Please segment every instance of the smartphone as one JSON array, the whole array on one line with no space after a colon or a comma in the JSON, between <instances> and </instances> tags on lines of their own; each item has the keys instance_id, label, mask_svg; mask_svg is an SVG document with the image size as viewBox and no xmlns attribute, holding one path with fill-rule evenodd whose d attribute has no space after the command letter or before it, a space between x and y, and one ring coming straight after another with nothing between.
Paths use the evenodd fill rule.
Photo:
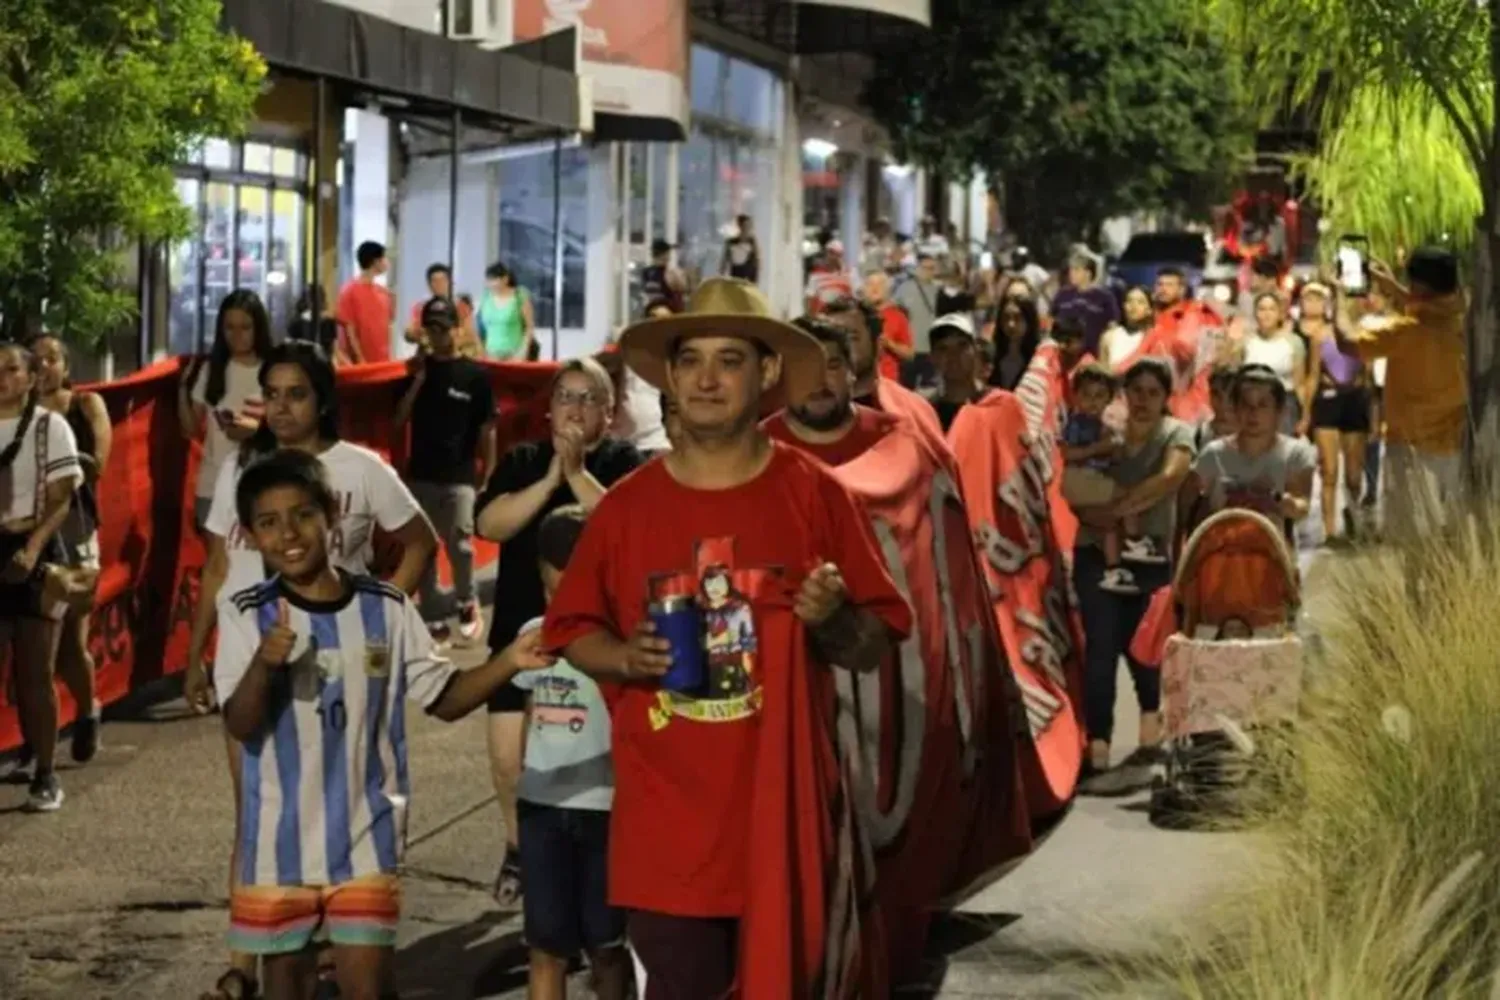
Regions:
<instances>
[{"instance_id":1,"label":"smartphone","mask_svg":"<svg viewBox=\"0 0 1500 1000\"><path fill-rule=\"evenodd\" d=\"M1369 267L1369 238L1359 235L1344 235L1338 240L1337 257L1338 280L1343 292L1352 297L1362 297L1368 295L1371 289Z\"/></svg>"}]
</instances>

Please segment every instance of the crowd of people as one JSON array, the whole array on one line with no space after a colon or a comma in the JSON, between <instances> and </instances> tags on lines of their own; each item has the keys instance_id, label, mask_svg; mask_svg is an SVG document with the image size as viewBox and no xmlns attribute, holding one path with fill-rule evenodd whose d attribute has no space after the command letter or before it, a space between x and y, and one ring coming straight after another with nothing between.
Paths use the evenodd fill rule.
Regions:
<instances>
[{"instance_id":1,"label":"crowd of people","mask_svg":"<svg viewBox=\"0 0 1500 1000\"><path fill-rule=\"evenodd\" d=\"M1280 521L1292 545L1321 476L1324 531L1338 534L1337 512L1374 503L1366 445L1384 428L1385 518L1407 531L1457 495L1466 397L1458 268L1450 253L1420 250L1405 262L1407 285L1377 268L1378 292L1356 302L1323 282L1305 285L1292 304L1279 290L1250 288L1233 317L1195 299L1182 272L1164 268L1152 288L1105 289L1097 256L1080 251L1054 279L1010 271L974 295L959 263L925 241L907 273L852 273L832 243L809 281L806 316L783 322L754 284L761 252L744 220L717 277L688 292L661 244L644 314L599 355L564 361L552 379L545 439L500 443L491 381L479 360L534 356L532 302L498 263L478 305L454 294L449 270L435 264L404 333L417 347L393 401L396 427L412 441L405 470L339 435L334 364L388 360L395 309L383 284L384 248L361 246L359 269L326 324L315 302L281 339L255 293L237 290L222 301L209 354L184 365L177 409L183 435L203 441L194 514L208 551L183 687L190 706L221 709L236 822L230 860L230 966L208 997L301 997L315 977L336 979L345 997L386 997L400 906L399 863L408 798L405 701L443 720L487 706L490 764L505 836L494 893L500 905L522 908L535 998L562 998L570 958L588 953L600 997L623 998L632 991L627 941L644 970L649 1000L724 996L734 983L747 874L743 866L758 717L776 676L812 661L854 671L878 666L912 624L857 500L829 470L857 458L905 421L936 445L988 393L1016 389L1045 339L1058 345L1063 491L1081 523L1071 568L1085 635L1085 793L1122 794L1143 786L1161 744L1159 676L1127 651L1187 532L1213 510L1248 506ZM32 775L29 808L58 810L56 672L80 708L70 752L86 762L101 742L87 638L89 600L98 570L96 478L110 456L110 420L99 397L72 389L62 340L0 345L0 593ZM458 672L444 650L486 637L471 552L474 535L502 544L484 666ZM1111 756L1118 663L1126 658L1141 715L1140 746L1118 763ZM372 577L377 526L400 551L385 581ZM453 568L452 593L436 584L438 544ZM319 969L314 931L332 959Z\"/></svg>"}]
</instances>

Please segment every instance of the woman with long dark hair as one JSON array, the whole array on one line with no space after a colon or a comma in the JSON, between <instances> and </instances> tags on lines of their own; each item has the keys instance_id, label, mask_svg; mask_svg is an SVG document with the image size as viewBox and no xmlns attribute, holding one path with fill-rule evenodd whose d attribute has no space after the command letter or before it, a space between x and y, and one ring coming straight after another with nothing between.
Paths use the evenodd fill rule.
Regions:
<instances>
[{"instance_id":1,"label":"woman with long dark hair","mask_svg":"<svg viewBox=\"0 0 1500 1000\"><path fill-rule=\"evenodd\" d=\"M1124 794L1144 787L1158 755L1162 733L1159 671L1131 661L1126 651L1147 610L1153 593L1171 581L1169 554L1174 533L1178 492L1191 470L1194 453L1194 429L1168 416L1168 403L1174 386L1170 362L1149 356L1132 365L1123 379L1128 411L1122 450L1108 471L1117 488L1113 500L1101 506L1077 509L1081 524L1074 553L1074 579L1085 635L1085 718L1089 742L1081 794ZM1140 711L1139 746L1110 773L1118 662L1123 654L1128 661ZM1117 529L1127 516L1139 522L1139 536L1123 555L1135 585L1132 593L1112 592L1101 587L1108 567L1103 548L1105 532Z\"/></svg>"},{"instance_id":2,"label":"woman with long dark hair","mask_svg":"<svg viewBox=\"0 0 1500 1000\"><path fill-rule=\"evenodd\" d=\"M502 263L496 262L486 269L486 291L476 312L476 322L484 354L493 361L522 361L531 359L535 345L535 320L532 300L528 291L516 284L512 271Z\"/></svg>"},{"instance_id":3,"label":"woman with long dark hair","mask_svg":"<svg viewBox=\"0 0 1500 1000\"><path fill-rule=\"evenodd\" d=\"M54 771L58 724L58 703L53 679L63 610L47 591L48 565L63 562L56 537L71 508L73 493L82 478L74 437L65 419L38 404L36 366L32 353L17 343L0 344L0 633L9 642L23 729L34 750L35 769L26 806L29 811L48 812L61 808L63 793Z\"/></svg>"},{"instance_id":4,"label":"woman with long dark hair","mask_svg":"<svg viewBox=\"0 0 1500 1000\"><path fill-rule=\"evenodd\" d=\"M995 360L990 379L990 386L1013 391L1025 372L1042 338L1041 325L1036 303L1033 299L1017 295L1007 295L1002 299L997 308L994 326Z\"/></svg>"},{"instance_id":5,"label":"woman with long dark hair","mask_svg":"<svg viewBox=\"0 0 1500 1000\"><path fill-rule=\"evenodd\" d=\"M183 436L190 440L202 437L203 449L196 482L195 521L201 530L208 512L219 470L238 445L253 435L260 420L260 402L257 382L262 362L272 350L271 323L266 307L255 291L235 290L224 297L219 306L213 343L206 359L200 356L184 366L179 388L177 409Z\"/></svg>"},{"instance_id":6,"label":"woman with long dark hair","mask_svg":"<svg viewBox=\"0 0 1500 1000\"><path fill-rule=\"evenodd\" d=\"M76 390L70 378L68 353L64 342L55 335L43 334L31 342L37 373L38 403L63 418L74 434L83 480L73 495L72 507L58 534L65 567L80 572L78 580L87 583L87 594L76 594L65 607L56 668L78 708L71 741L71 755L78 764L91 760L98 751L101 708L96 694L93 658L88 650L89 622L100 563L98 536L100 522L95 487L107 465L112 449L112 424L103 399L98 393Z\"/></svg>"},{"instance_id":7,"label":"woman with long dark hair","mask_svg":"<svg viewBox=\"0 0 1500 1000\"><path fill-rule=\"evenodd\" d=\"M373 451L339 439L334 368L317 345L293 341L271 349L260 372L259 385L265 402L263 419L233 460L221 467L205 525L208 553L192 628L189 665L184 679L184 694L191 708L202 713L212 705L204 659L206 641L215 622L217 601L260 583L265 577L265 566L238 522L234 498L241 473L252 462L279 449L301 450L319 457L339 504L340 515L328 543L333 564L353 574L369 574L374 556L372 538L377 526L394 537L403 554L390 582L409 594L414 591L438 544L433 527L395 471ZM255 957L232 952L230 969L217 985L220 995L255 995ZM240 799L240 745L225 733L237 812ZM235 879L239 844L237 814L235 846L231 861L231 885Z\"/></svg>"}]
</instances>

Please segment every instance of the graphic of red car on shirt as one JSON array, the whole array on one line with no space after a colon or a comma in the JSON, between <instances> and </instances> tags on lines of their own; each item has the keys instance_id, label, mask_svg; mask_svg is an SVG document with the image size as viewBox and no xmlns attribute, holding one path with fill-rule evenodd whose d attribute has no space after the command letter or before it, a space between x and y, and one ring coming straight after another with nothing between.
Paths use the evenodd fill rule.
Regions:
<instances>
[{"instance_id":1,"label":"graphic of red car on shirt","mask_svg":"<svg viewBox=\"0 0 1500 1000\"><path fill-rule=\"evenodd\" d=\"M573 705L539 705L534 705L532 713L533 722L537 727L552 726L565 727L574 734L581 732L586 725L588 713L585 707Z\"/></svg>"}]
</instances>

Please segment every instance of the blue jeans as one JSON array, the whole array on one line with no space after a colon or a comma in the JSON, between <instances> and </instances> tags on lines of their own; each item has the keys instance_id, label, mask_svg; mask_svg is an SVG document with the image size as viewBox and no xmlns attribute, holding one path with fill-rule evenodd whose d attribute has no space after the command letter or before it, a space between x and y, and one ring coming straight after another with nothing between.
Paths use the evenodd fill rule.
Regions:
<instances>
[{"instance_id":1,"label":"blue jeans","mask_svg":"<svg viewBox=\"0 0 1500 1000\"><path fill-rule=\"evenodd\" d=\"M1085 638L1084 713L1089 740L1110 742L1113 730L1118 659L1126 655L1140 709L1144 713L1158 711L1160 706L1160 670L1147 669L1130 660L1127 650L1147 610L1152 592L1170 581L1170 566L1129 566L1142 592L1138 595L1122 595L1101 590L1099 586L1106 568L1102 549L1092 546L1078 546L1074 553L1074 582L1080 608Z\"/></svg>"},{"instance_id":2,"label":"blue jeans","mask_svg":"<svg viewBox=\"0 0 1500 1000\"><path fill-rule=\"evenodd\" d=\"M617 946L625 941L625 912L608 905L607 867L610 812L599 810L563 808L522 801L518 802L520 861L525 892L523 896L523 921L527 944L560 958Z\"/></svg>"}]
</instances>

